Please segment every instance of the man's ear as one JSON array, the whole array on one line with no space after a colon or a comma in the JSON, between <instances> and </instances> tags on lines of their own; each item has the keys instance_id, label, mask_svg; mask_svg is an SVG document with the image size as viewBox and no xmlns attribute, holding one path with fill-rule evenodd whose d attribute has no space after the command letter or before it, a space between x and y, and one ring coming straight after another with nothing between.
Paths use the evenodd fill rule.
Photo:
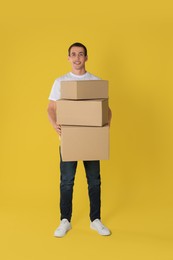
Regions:
<instances>
[{"instance_id":1,"label":"man's ear","mask_svg":"<svg viewBox=\"0 0 173 260\"><path fill-rule=\"evenodd\" d=\"M86 62L88 60L88 56L86 56L85 59Z\"/></svg>"}]
</instances>

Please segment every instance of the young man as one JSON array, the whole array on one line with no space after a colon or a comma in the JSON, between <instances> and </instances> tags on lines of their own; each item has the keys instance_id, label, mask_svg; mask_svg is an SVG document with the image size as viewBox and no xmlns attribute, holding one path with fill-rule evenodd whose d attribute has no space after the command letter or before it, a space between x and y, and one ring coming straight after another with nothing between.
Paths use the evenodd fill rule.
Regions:
<instances>
[{"instance_id":1,"label":"young man","mask_svg":"<svg viewBox=\"0 0 173 260\"><path fill-rule=\"evenodd\" d=\"M50 101L48 107L48 117L52 125L57 133L61 136L61 127L56 120L56 100L60 99L60 82L64 80L97 80L101 79L93 75L86 71L85 67L85 63L88 59L86 47L80 43L74 43L69 47L68 52L68 59L71 64L72 68L71 72L64 75L55 80L49 98ZM72 205L73 189L74 181L76 172L77 162L63 162L60 153L60 169L61 173L60 194L60 203L61 221L59 227L55 231L54 235L57 237L63 237L71 228ZM101 187L100 172L100 161L85 161L83 162L85 169L88 185L88 190L90 202L90 227L95 230L101 235L109 235L111 234L110 230L103 225L100 219L100 209L101 205L100 194ZM111 119L111 111L109 108L109 126Z\"/></svg>"}]
</instances>

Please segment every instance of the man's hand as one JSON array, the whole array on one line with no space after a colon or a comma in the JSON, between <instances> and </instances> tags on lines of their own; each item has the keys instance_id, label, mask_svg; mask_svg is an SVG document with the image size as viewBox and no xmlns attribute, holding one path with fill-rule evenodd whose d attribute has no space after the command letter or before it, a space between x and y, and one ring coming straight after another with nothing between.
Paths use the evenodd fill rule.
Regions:
<instances>
[{"instance_id":1,"label":"man's hand","mask_svg":"<svg viewBox=\"0 0 173 260\"><path fill-rule=\"evenodd\" d=\"M55 123L54 128L57 133L61 136L61 125L60 125L57 123Z\"/></svg>"}]
</instances>

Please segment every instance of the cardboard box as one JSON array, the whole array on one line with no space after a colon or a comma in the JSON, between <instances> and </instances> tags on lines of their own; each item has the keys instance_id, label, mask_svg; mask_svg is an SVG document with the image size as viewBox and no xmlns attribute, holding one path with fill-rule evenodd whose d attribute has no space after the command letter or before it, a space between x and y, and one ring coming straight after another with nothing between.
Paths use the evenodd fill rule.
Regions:
<instances>
[{"instance_id":1,"label":"cardboard box","mask_svg":"<svg viewBox=\"0 0 173 260\"><path fill-rule=\"evenodd\" d=\"M79 126L62 126L61 130L61 150L62 160L64 161L95 160L108 160L109 158L109 126L107 125L102 127Z\"/></svg>"},{"instance_id":2,"label":"cardboard box","mask_svg":"<svg viewBox=\"0 0 173 260\"><path fill-rule=\"evenodd\" d=\"M61 98L64 99L76 99L74 100L83 99L91 99L104 98L108 98L108 81L106 80L79 80L77 81L62 81L61 84Z\"/></svg>"},{"instance_id":3,"label":"cardboard box","mask_svg":"<svg viewBox=\"0 0 173 260\"><path fill-rule=\"evenodd\" d=\"M108 124L108 99L100 99L96 100L66 100L60 100L56 101L57 117L57 122L62 125L75 125L96 126L102 126Z\"/></svg>"}]
</instances>

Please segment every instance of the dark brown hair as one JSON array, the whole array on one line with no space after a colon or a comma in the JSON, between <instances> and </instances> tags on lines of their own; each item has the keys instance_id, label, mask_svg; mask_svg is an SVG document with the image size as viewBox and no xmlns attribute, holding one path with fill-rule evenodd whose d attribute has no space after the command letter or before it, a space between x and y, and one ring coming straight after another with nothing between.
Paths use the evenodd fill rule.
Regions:
<instances>
[{"instance_id":1,"label":"dark brown hair","mask_svg":"<svg viewBox=\"0 0 173 260\"><path fill-rule=\"evenodd\" d=\"M68 52L69 57L70 55L71 48L76 46L77 47L82 47L84 50L84 55L87 56L87 48L81 43L78 42L74 43L69 47Z\"/></svg>"}]
</instances>

